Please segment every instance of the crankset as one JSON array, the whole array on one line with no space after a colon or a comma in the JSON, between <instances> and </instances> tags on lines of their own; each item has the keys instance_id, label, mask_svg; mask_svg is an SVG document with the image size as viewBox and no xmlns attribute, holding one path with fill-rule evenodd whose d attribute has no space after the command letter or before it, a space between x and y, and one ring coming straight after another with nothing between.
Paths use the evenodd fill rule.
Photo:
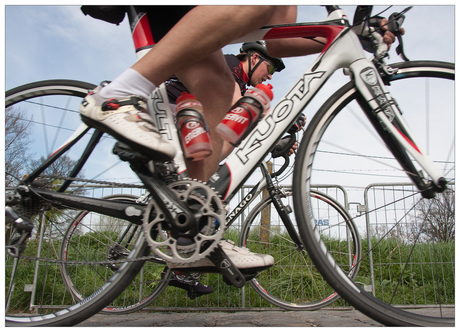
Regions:
<instances>
[{"instance_id":1,"label":"crankset","mask_svg":"<svg viewBox=\"0 0 460 332\"><path fill-rule=\"evenodd\" d=\"M191 263L206 257L217 247L219 242L222 238L225 230L225 221L226 217L224 205L215 191L203 183L195 180L180 180L170 183L168 186L169 191L174 193L179 201L181 201L191 211L195 218L193 227L185 231L178 231L174 224L167 220L166 215L161 209L156 199L151 199L145 210L143 221L144 234L147 242L154 253L169 263Z\"/></svg>"}]
</instances>

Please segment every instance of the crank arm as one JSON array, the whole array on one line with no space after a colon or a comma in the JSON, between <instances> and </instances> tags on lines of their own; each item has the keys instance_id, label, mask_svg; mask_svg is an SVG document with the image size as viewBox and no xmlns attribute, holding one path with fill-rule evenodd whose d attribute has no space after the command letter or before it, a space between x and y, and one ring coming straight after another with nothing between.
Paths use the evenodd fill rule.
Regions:
<instances>
[{"instance_id":1,"label":"crank arm","mask_svg":"<svg viewBox=\"0 0 460 332\"><path fill-rule=\"evenodd\" d=\"M239 269L234 265L219 245L218 245L214 251L208 257L219 270L223 275L224 279L226 279L229 283L238 288L243 287L246 282L246 279Z\"/></svg>"},{"instance_id":2,"label":"crank arm","mask_svg":"<svg viewBox=\"0 0 460 332\"><path fill-rule=\"evenodd\" d=\"M171 224L173 228L183 232L191 230L195 225L195 217L193 214L165 184L161 181L151 176L143 174L138 172L137 174L159 206L162 212L165 213L167 222Z\"/></svg>"},{"instance_id":3,"label":"crank arm","mask_svg":"<svg viewBox=\"0 0 460 332\"><path fill-rule=\"evenodd\" d=\"M162 178L162 174L157 174L156 169L152 172L148 166L150 161L147 157L133 150L128 146L118 141L113 148L113 153L119 156L121 160L129 162L130 166L146 187L155 201L156 201L162 213L164 213L166 217L166 221L175 229L181 232L186 232L192 229L195 224L195 217L185 204L181 202L179 198L168 188L164 182L160 180Z\"/></svg>"}]
</instances>

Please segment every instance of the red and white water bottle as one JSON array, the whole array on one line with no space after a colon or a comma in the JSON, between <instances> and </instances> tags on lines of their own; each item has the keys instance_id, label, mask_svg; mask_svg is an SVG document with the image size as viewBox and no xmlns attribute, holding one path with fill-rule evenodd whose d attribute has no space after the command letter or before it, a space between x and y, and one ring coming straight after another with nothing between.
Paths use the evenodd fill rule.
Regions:
<instances>
[{"instance_id":1,"label":"red and white water bottle","mask_svg":"<svg viewBox=\"0 0 460 332\"><path fill-rule=\"evenodd\" d=\"M252 129L256 125L258 121L270 108L270 102L273 98L272 86L269 84L259 84L254 88L248 89L243 96L232 108L218 125L216 128L217 133L225 140L234 145L238 145Z\"/></svg>"},{"instance_id":2,"label":"red and white water bottle","mask_svg":"<svg viewBox=\"0 0 460 332\"><path fill-rule=\"evenodd\" d=\"M176 110L175 108L177 126L185 158L189 160L198 161L208 157L212 152L212 145L210 141L209 131L203 116L203 106L191 93L184 92L176 99Z\"/></svg>"}]
</instances>

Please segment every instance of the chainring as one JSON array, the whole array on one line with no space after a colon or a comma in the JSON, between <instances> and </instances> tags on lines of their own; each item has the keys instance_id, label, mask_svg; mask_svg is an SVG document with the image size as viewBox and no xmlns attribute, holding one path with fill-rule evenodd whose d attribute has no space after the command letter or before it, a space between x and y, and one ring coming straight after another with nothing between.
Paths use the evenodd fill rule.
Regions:
<instances>
[{"instance_id":1,"label":"chainring","mask_svg":"<svg viewBox=\"0 0 460 332\"><path fill-rule=\"evenodd\" d=\"M222 238L225 230L225 225L226 215L224 205L215 191L200 181L187 179L177 181L167 185L177 196L178 199L185 203L192 212L192 213L200 217L196 221L198 224L194 232L190 231L184 234L180 234L170 226L165 217L154 200L150 199L145 211L143 218L143 225L144 235L148 244L153 252L168 263L192 263L205 257L215 249Z\"/></svg>"}]
</instances>

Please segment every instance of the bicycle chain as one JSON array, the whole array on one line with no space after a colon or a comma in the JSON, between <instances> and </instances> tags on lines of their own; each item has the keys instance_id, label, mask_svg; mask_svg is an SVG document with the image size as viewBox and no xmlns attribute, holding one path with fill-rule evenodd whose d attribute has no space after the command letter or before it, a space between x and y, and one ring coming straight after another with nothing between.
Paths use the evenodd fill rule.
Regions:
<instances>
[{"instance_id":1,"label":"bicycle chain","mask_svg":"<svg viewBox=\"0 0 460 332\"><path fill-rule=\"evenodd\" d=\"M115 187L124 188L144 188L144 185L127 184L123 183L114 182L97 180L80 178L67 177L63 176L52 175L46 176L48 175L42 175L37 177L37 179L41 178L45 178L49 179L49 178L61 180L67 180L75 182L83 182L95 184L101 184Z\"/></svg>"},{"instance_id":2,"label":"bicycle chain","mask_svg":"<svg viewBox=\"0 0 460 332\"><path fill-rule=\"evenodd\" d=\"M126 262L146 261L155 259L158 260L158 255L151 255L131 259L127 258L116 260L94 261L90 262L86 261L73 261L58 259L43 258L39 257L23 256L19 256L19 259L31 260L40 262L49 263L61 264L76 265L105 265L122 264ZM42 175L37 178L42 178L64 180L68 180L76 182L84 182L91 183L108 185L112 186L125 187L143 188L143 185L131 185L113 182L96 180L85 179L60 176L50 176ZM214 236L216 237L212 247L213 248L215 247L222 236L223 228ZM187 182L189 184L194 183L194 185L203 185L202 183L191 181L183 181L179 183ZM199 259L195 256L193 260ZM165 259L170 259L170 256Z\"/></svg>"}]
</instances>

